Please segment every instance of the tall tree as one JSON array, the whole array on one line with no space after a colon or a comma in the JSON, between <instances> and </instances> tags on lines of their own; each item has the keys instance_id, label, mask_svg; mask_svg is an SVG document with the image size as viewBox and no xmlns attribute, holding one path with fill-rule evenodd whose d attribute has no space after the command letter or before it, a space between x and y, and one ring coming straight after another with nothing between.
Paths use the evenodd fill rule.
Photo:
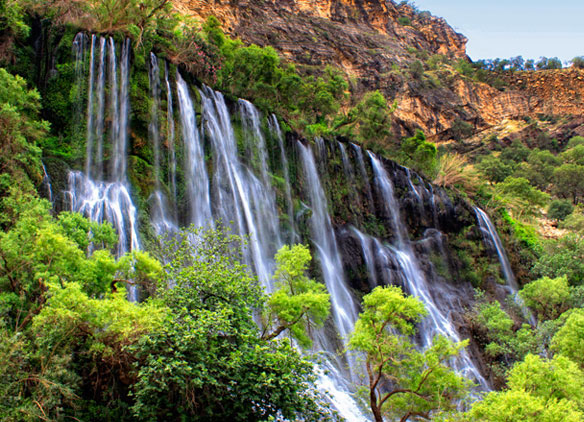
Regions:
<instances>
[{"instance_id":1,"label":"tall tree","mask_svg":"<svg viewBox=\"0 0 584 422\"><path fill-rule=\"evenodd\" d=\"M419 351L413 343L412 338L416 331L415 326L426 314L424 306L419 299L405 295L399 287L387 286L376 288L363 298L363 311L360 315L349 343L349 349L365 353L365 365L367 373L370 407L376 422L382 422L384 415L393 420L398 419L403 422L413 417L428 418L433 411L454 408L456 400L464 396L469 382L455 373L445 363L456 356L468 342L454 343L441 336L435 337L433 344L425 350Z\"/></svg>"}]
</instances>

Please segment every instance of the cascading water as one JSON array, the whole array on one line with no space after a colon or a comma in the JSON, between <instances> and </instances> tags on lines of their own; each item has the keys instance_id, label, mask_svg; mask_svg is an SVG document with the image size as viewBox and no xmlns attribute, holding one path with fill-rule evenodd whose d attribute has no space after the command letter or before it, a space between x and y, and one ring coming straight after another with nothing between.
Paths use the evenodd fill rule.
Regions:
<instances>
[{"instance_id":1,"label":"cascading water","mask_svg":"<svg viewBox=\"0 0 584 422\"><path fill-rule=\"evenodd\" d=\"M76 97L73 104L74 114L74 133L81 133L83 122L83 108L82 93L86 82L85 77L85 59L88 41L86 34L81 32L75 35L72 48L75 62L75 85Z\"/></svg>"},{"instance_id":2,"label":"cascading water","mask_svg":"<svg viewBox=\"0 0 584 422\"><path fill-rule=\"evenodd\" d=\"M297 243L299 240L294 215L294 209L291 192L289 172L289 163L284 145L284 141L280 126L277 118L273 113L268 120L270 130L277 140L280 151L280 157L283 170L285 185L285 196L287 207L287 211L290 228L290 243Z\"/></svg>"},{"instance_id":3,"label":"cascading water","mask_svg":"<svg viewBox=\"0 0 584 422\"><path fill-rule=\"evenodd\" d=\"M492 222L487 213L478 207L474 208L478 223L483 236L483 240L487 248L496 252L500 263L502 272L506 282L506 290L507 294L511 295L526 319L534 326L537 324L535 317L526 306L521 298L518 294L519 287L502 243L500 238Z\"/></svg>"},{"instance_id":4,"label":"cascading water","mask_svg":"<svg viewBox=\"0 0 584 422\"><path fill-rule=\"evenodd\" d=\"M233 222L233 229L237 234L249 236L249 243L242 248L245 259L255 271L261 283L270 292L272 288L271 277L274 268L273 257L281 245L279 226L279 217L275 204L273 189L268 180L267 163L260 164L260 172L265 174L258 177L246 166L240 160L230 116L222 94L204 86L201 93L204 134L209 138L214 153L215 171L213 179L214 190L213 195L216 205L216 218L220 218L223 222ZM242 114L249 127L259 126L259 116L251 104L240 102L239 106L250 111ZM259 148L264 150L259 155L265 154L265 142L261 133L256 132Z\"/></svg>"},{"instance_id":5,"label":"cascading water","mask_svg":"<svg viewBox=\"0 0 584 422\"><path fill-rule=\"evenodd\" d=\"M176 175L177 167L176 160L175 137L175 124L174 117L173 98L171 86L169 79L169 75L168 62L165 62L165 83L167 99L167 140L169 151L168 161L169 165L169 173L168 171L169 184L173 200L176 205L177 199L177 190ZM178 216L175 213L174 220L176 221Z\"/></svg>"},{"instance_id":6,"label":"cascading water","mask_svg":"<svg viewBox=\"0 0 584 422\"><path fill-rule=\"evenodd\" d=\"M120 256L126 252L140 248L137 226L137 211L132 201L126 174L127 137L129 118L129 73L130 45L129 40L123 43L121 58L121 90L117 93L117 59L114 42L110 41L108 62L106 67L106 39L102 37L99 41L100 46L97 82L95 78L96 37L92 36L90 55L89 84L88 92L86 154L85 173L78 171L70 171L68 178L68 191L65 192L66 206L73 211L80 212L92 220L99 222L110 221L118 235L118 242L115 253ZM110 123L111 154L110 158L114 164L108 182L104 176L104 164L105 160L103 142L106 126L105 94L106 84L106 72L109 73L110 102L108 113ZM128 292L130 300L137 300L137 290L131 285ZM79 60L85 59L80 55Z\"/></svg>"},{"instance_id":7,"label":"cascading water","mask_svg":"<svg viewBox=\"0 0 584 422\"><path fill-rule=\"evenodd\" d=\"M384 204L385 210L391 221L391 227L396 238L393 245L389 246L382 245L378 241L374 256L383 256L387 259L395 258L398 262L405 289L409 293L419 298L425 305L429 315L421 323L419 329L423 347L428 347L431 343L434 336L439 334L447 337L456 342L460 341L458 334L446 314L442 311L433 298L424 275L419 267L417 258L415 254L402 221L400 209L395 197L391 180L380 160L373 154L369 152L375 178L375 182ZM466 351L462 351L453 364L458 372L479 383L482 388L488 389L488 385ZM373 260L373 256L368 259Z\"/></svg>"},{"instance_id":8,"label":"cascading water","mask_svg":"<svg viewBox=\"0 0 584 422\"><path fill-rule=\"evenodd\" d=\"M158 115L160 108L160 71L157 57L152 52L150 55L150 67L149 78L152 98L151 117L149 127L149 135L152 142L154 161L154 172L155 190L149 199L151 206L151 223L157 236L173 233L177 231L177 226L171 219L171 214L168 210L168 202L166 197L161 190L160 179L160 142L159 119Z\"/></svg>"},{"instance_id":9,"label":"cascading water","mask_svg":"<svg viewBox=\"0 0 584 422\"><path fill-rule=\"evenodd\" d=\"M181 75L177 72L177 89L180 117L185 153L184 164L185 180L190 207L190 222L197 227L204 227L212 224L211 204L209 190L209 179L207 175L205 161L195 114L194 108L187 83L182 79Z\"/></svg>"},{"instance_id":10,"label":"cascading water","mask_svg":"<svg viewBox=\"0 0 584 422\"><path fill-rule=\"evenodd\" d=\"M100 53L98 65L97 91L97 114L95 124L96 129L94 136L96 143L95 147L96 151L90 157L94 159L94 169L90 168L92 163L88 160L88 167L85 172L89 178L94 177L100 181L103 176L103 157L103 140L105 125L105 100L106 56L106 39L100 36ZM111 105L112 109L111 116L117 116L117 87L112 87L112 94L113 100ZM114 57L109 64L114 66L110 70L110 74L114 74L113 80L117 85L117 78L115 65L116 61L115 55L115 51L110 51ZM119 124L116 121L115 125Z\"/></svg>"},{"instance_id":11,"label":"cascading water","mask_svg":"<svg viewBox=\"0 0 584 422\"><path fill-rule=\"evenodd\" d=\"M476 207L474 208L476 215L483 237L483 239L488 248L495 251L499 259L504 278L511 289L510 293L514 293L518 291L518 286L508 258L495 228L489 217L482 209Z\"/></svg>"},{"instance_id":12,"label":"cascading water","mask_svg":"<svg viewBox=\"0 0 584 422\"><path fill-rule=\"evenodd\" d=\"M353 298L347 286L342 263L328 209L327 200L321 184L314 157L311 148L298 142L298 146L303 167L307 193L312 211L312 215L310 223L312 235L311 240L315 247L323 278L331 299L331 307L334 324L343 346L346 346L357 318L357 309ZM330 343L328 339L320 340L320 346L327 352L323 354L325 372L319 371L319 385L331 394L333 404L348 421L357 421L365 419L353 401L346 401L350 396L349 389L355 376L356 362L352 356L346 356L348 367L348 373L344 372L341 364L336 361L335 357L339 354ZM325 150L321 147L321 154Z\"/></svg>"},{"instance_id":13,"label":"cascading water","mask_svg":"<svg viewBox=\"0 0 584 422\"><path fill-rule=\"evenodd\" d=\"M441 283L429 283L428 266L417 255L422 247L434 251L441 248L442 236L437 229L437 197L442 206L447 199L440 197L416 174L406 169L399 170L407 204L422 213L431 205L433 227L425 232L423 241L411 242L393 188L392 179L379 159L371 153L367 163L361 146L338 143L338 148L328 148L323 139L316 139L316 150L299 142L287 151L294 151L294 158L288 155L277 118L271 115L267 118L269 133L264 133L261 116L253 104L241 99L229 109L221 93L204 86L199 89L200 115L198 119L191 89L178 72L174 86L166 64L163 86L158 58L151 54L149 70L152 103L149 136L153 148L154 192L150 199L151 224L157 234L173 232L177 225L177 192L184 192L189 214L180 219L199 227L215 226L220 220L238 234L249 236L248 245L242 245L244 258L268 292L273 290L274 253L287 241L311 243L332 303L332 315L324 329L315 333L315 343L322 353L322 362L317 370L319 386L331 392L333 406L349 421L367 420L351 397L357 371L351 358L342 353L357 318L358 306L349 286L337 240L345 233L352 235L363 258L365 288L385 284L398 284L424 302L430 315L420 324L420 348L429 345L435 334L442 334L457 342L459 338L448 311L456 296ZM113 40L94 36L90 40L77 36L74 50L81 79L87 80L87 143L85 172L73 171L69 174L68 207L98 221L111 221L119 235L118 254L139 248L135 209L130 194L127 172L130 49L129 40L123 43L119 62ZM384 228L393 235L391 244L368 234L364 219L350 217L344 221L357 227L334 230L339 216L329 213L329 204L336 205L324 192L331 183L330 174L340 161L348 197L368 212L381 206L386 217ZM479 382L485 390L488 386L467 353L451 363L459 372ZM308 217L307 226L303 226L303 214L294 215L295 193L301 189L291 183L289 170L302 184ZM489 238L498 254L504 251L495 232L477 209L477 218L485 236ZM174 97L178 105L177 117L180 127L175 134ZM276 140L279 151L269 153L268 145ZM185 147L175 151L175 136ZM166 94L166 110L161 110L164 90ZM235 130L232 121L240 122L242 130ZM168 147L168 156L162 154L163 144ZM294 167L297 150L299 159L298 168ZM130 299L136 300L136 292L131 291ZM166 128L161 124L166 111ZM176 163L181 154L184 161Z\"/></svg>"},{"instance_id":14,"label":"cascading water","mask_svg":"<svg viewBox=\"0 0 584 422\"><path fill-rule=\"evenodd\" d=\"M364 160L363 151L361 147L355 144L351 144L355 152L357 159L359 170L360 176L362 180L366 181L370 180L366 169ZM369 205L373 204L373 197L371 188L369 183L365 183L365 195Z\"/></svg>"},{"instance_id":15,"label":"cascading water","mask_svg":"<svg viewBox=\"0 0 584 422\"><path fill-rule=\"evenodd\" d=\"M41 163L43 171L43 176L42 185L44 189L46 197L53 205L54 200L53 197L53 191L50 177L48 174L44 163Z\"/></svg>"},{"instance_id":16,"label":"cascading water","mask_svg":"<svg viewBox=\"0 0 584 422\"><path fill-rule=\"evenodd\" d=\"M336 327L342 340L346 342L352 330L357 317L357 310L352 296L347 286L333 228L328 211L327 200L319 179L314 156L309 146L298 143L311 207L312 211L311 223L312 239L317 251L324 281L331 296L331 300L333 317L336 323Z\"/></svg>"}]
</instances>

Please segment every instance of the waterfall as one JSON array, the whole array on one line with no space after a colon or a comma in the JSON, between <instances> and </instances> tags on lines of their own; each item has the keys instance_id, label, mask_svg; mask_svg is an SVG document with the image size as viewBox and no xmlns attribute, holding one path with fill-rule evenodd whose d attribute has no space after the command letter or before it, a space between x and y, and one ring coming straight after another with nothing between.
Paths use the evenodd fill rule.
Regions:
<instances>
[{"instance_id":1,"label":"waterfall","mask_svg":"<svg viewBox=\"0 0 584 422\"><path fill-rule=\"evenodd\" d=\"M518 305L526 320L528 320L532 326L536 326L537 322L535 317L518 294L519 287L509 261L501 240L492 222L487 213L478 207L474 207L479 227L483 237L483 241L488 250L496 252L500 263L503 275L507 284L506 289L507 294L512 295L514 301Z\"/></svg>"},{"instance_id":2,"label":"waterfall","mask_svg":"<svg viewBox=\"0 0 584 422\"><path fill-rule=\"evenodd\" d=\"M169 165L169 183L174 203L176 204L177 198L176 171L177 169L176 161L175 138L175 127L174 116L173 99L171 85L169 79L169 75L168 62L165 62L165 82L167 98L167 140L169 151L169 155L168 159Z\"/></svg>"},{"instance_id":3,"label":"waterfall","mask_svg":"<svg viewBox=\"0 0 584 422\"><path fill-rule=\"evenodd\" d=\"M68 189L65 193L66 206L73 211L81 213L90 219L101 223L106 221L112 224L118 235L118 242L115 255L120 256L125 253L140 248L137 226L137 211L132 200L126 173L127 137L129 118L129 94L130 44L128 39L123 43L120 75L121 85L118 93L117 74L117 59L114 42L110 38L108 63L106 67L106 38L99 38L100 48L98 61L96 65L96 37L92 36L90 55L90 71L88 92L85 173L78 171L70 171L68 177ZM114 164L109 180L104 177L104 167L105 157L103 141L106 129L109 130L109 138L112 144L111 153ZM111 122L106 126L105 94L106 86L106 73L109 73L108 86L110 95L108 115ZM129 300L137 300L137 290L131 285L128 290ZM94 101L97 101L97 112L94 108ZM95 74L96 66L98 74L96 81ZM77 59L85 60L81 54ZM76 63L81 68L82 63Z\"/></svg>"},{"instance_id":4,"label":"waterfall","mask_svg":"<svg viewBox=\"0 0 584 422\"><path fill-rule=\"evenodd\" d=\"M368 204L372 206L374 202L371 187L367 181L369 180L369 176L366 169L364 160L363 151L361 147L355 144L351 144L351 145L355 151L356 156L358 164L360 176L363 181L365 181L365 194Z\"/></svg>"},{"instance_id":5,"label":"waterfall","mask_svg":"<svg viewBox=\"0 0 584 422\"><path fill-rule=\"evenodd\" d=\"M96 36L92 35L91 41L90 58L90 63L89 70L90 68L87 107L87 121L86 144L86 152L85 173L89 178L93 152L92 149L93 145L94 127L94 104L93 93L95 73L95 52ZM84 61L83 56L77 54L76 60L80 62ZM81 101L81 92L77 91L78 101ZM80 68L83 66L76 63L76 68Z\"/></svg>"},{"instance_id":6,"label":"waterfall","mask_svg":"<svg viewBox=\"0 0 584 422\"><path fill-rule=\"evenodd\" d=\"M160 143L159 120L158 114L160 107L160 73L157 56L151 52L150 57L149 81L153 100L150 114L149 135L152 143L154 162L154 171L153 173L155 186L155 190L150 197L149 200L151 207L151 223L157 236L177 232L177 225L172 221L166 197L161 190L160 179Z\"/></svg>"},{"instance_id":7,"label":"waterfall","mask_svg":"<svg viewBox=\"0 0 584 422\"><path fill-rule=\"evenodd\" d=\"M306 186L312 212L311 222L312 240L317 251L318 258L320 262L322 274L329 293L331 297L332 313L341 339L346 343L357 318L357 310L352 296L347 286L333 228L329 214L327 200L320 182L313 153L309 146L298 143L303 167Z\"/></svg>"},{"instance_id":8,"label":"waterfall","mask_svg":"<svg viewBox=\"0 0 584 422\"><path fill-rule=\"evenodd\" d=\"M319 137L314 148L301 143L287 144L275 115L263 116L268 125L267 132L262 124L262 114L246 99L227 104L222 94L203 85L195 92L177 71L175 84L171 83L168 63L164 67L164 85L158 58L150 54L149 77L152 102L148 130L153 152L152 161L154 180L149 200L151 225L156 234L174 232L178 227L177 201L184 190L188 213L183 220L198 227L213 227L221 221L236 234L250 237L242 246L243 260L252 269L267 292L273 291L274 255L285 241L311 243L315 252L315 262L331 297L331 316L324 329L314 331L315 351L320 352L322 362L317 365L318 386L330 392L333 405L349 422L366 420L353 399L356 365L343 351L357 318L358 305L349 287L349 270L345 271L341 251L347 253L337 238L352 237L351 248L362 255L362 281L365 289L387 284L401 285L407 293L417 296L426 306L429 315L419 324L419 347L428 347L436 333L460 341L449 310L458 310L456 292L444 283L436 282L431 263L423 262L420 257L441 248L442 236L435 228L426 230L423 241L411 242L394 190L393 181L398 177L407 191L404 203L414 212L432 212L431 223L438 224L436 200L447 206L448 197L438 194L414 172L401 167L390 176L378 157L354 144L327 144ZM130 103L130 43L126 40L117 53L114 39L92 35L90 39L79 36L75 38L76 76L88 95L86 111L86 156L84 171L70 171L66 199L71 210L80 212L97 222L110 221L119 235L117 255L140 248L137 226L137 210L133 203L127 174ZM386 218L331 215L326 190L340 181L330 179L336 171L346 184L350 202L361 203L369 211L375 209ZM496 250L509 285L516 290L516 284L500 241L486 214L477 208L477 218L485 239ZM484 390L488 385L464 350L451 365L460 373L477 381ZM294 215L294 202L303 204L292 193L303 191L307 219L305 228L302 214ZM371 235L382 222L391 236L389 241ZM130 288L130 300L136 300L137 292ZM82 89L78 89L79 101L83 104ZM291 175L294 183L302 182L300 188L291 185ZM179 126L175 127L175 106Z\"/></svg>"},{"instance_id":9,"label":"waterfall","mask_svg":"<svg viewBox=\"0 0 584 422\"><path fill-rule=\"evenodd\" d=\"M474 208L478 223L482 233L484 242L487 247L488 248L495 251L499 259L504 278L511 289L510 293L517 292L518 286L508 258L501 241L493 224L489 217L482 209L476 207Z\"/></svg>"},{"instance_id":10,"label":"waterfall","mask_svg":"<svg viewBox=\"0 0 584 422\"><path fill-rule=\"evenodd\" d=\"M380 192L384 205L385 210L391 221L391 226L396 239L393 245L381 245L378 241L375 256L384 256L387 260L395 258L398 263L406 292L419 298L425 305L428 315L420 324L419 329L423 347L428 347L435 335L439 334L447 337L456 342L460 341L458 334L446 315L438 305L433 298L424 275L419 266L418 261L408 237L405 226L402 221L400 209L395 197L391 180L382 163L373 153L369 152L375 177L375 183ZM453 364L456 370L463 375L478 382L482 388L488 389L488 384L470 358L467 352L463 350Z\"/></svg>"},{"instance_id":11,"label":"waterfall","mask_svg":"<svg viewBox=\"0 0 584 422\"><path fill-rule=\"evenodd\" d=\"M112 177L114 181L122 182L126 181L128 139L130 107L129 94L130 58L131 49L130 40L126 39L123 44L122 48L120 72L121 72L120 96L119 105L120 103L119 120L114 117L114 124L120 134L114 139L113 148L114 154L113 156Z\"/></svg>"},{"instance_id":12,"label":"waterfall","mask_svg":"<svg viewBox=\"0 0 584 422\"><path fill-rule=\"evenodd\" d=\"M279 217L275 203L275 196L269 178L266 154L265 141L259 129L259 114L252 104L241 100L239 104L244 126L247 125L253 132L257 145L260 162L260 173L259 177L240 160L237 144L229 113L222 94L204 86L201 93L204 134L209 138L214 153L215 165L215 173L213 178L214 196L217 206L216 216L225 222L234 221L233 229L237 234L249 236L249 243L243 246L243 254L246 262L254 269L261 283L268 291L272 290L271 278L274 267L273 257L282 244L279 229Z\"/></svg>"},{"instance_id":13,"label":"waterfall","mask_svg":"<svg viewBox=\"0 0 584 422\"><path fill-rule=\"evenodd\" d=\"M105 58L106 52L106 39L100 36L100 55L98 65L97 102L96 132L95 133L96 147L95 158L97 162L93 164L95 168L94 175L89 168L87 172L88 177L96 176L97 180L103 178L103 140L105 124L105 89L106 67L106 62ZM115 71L116 56L109 62L113 65L109 72ZM112 87L113 94L117 104L117 87ZM112 117L117 116L117 106L112 112ZM113 73L113 81L117 80L115 73Z\"/></svg>"},{"instance_id":14,"label":"waterfall","mask_svg":"<svg viewBox=\"0 0 584 422\"><path fill-rule=\"evenodd\" d=\"M347 344L357 318L357 309L353 298L347 286L342 263L328 209L327 200L321 184L314 156L310 147L298 142L307 194L312 212L310 223L313 243L316 250L323 278L330 296L332 313L334 324L344 348ZM336 409L340 411L343 417L350 421L361 421L366 419L361 413L350 395L352 380L356 381L357 363L353 356L344 356L348 365L348 374L342 371L343 364L336 359L335 351L330 343L330 339L326 338L319 345L328 353L324 353L322 365L327 371L322 373L322 366L318 371L319 378L318 383L321 388L327 390L331 395L331 399ZM324 153L324 145L321 145L320 152Z\"/></svg>"},{"instance_id":15,"label":"waterfall","mask_svg":"<svg viewBox=\"0 0 584 422\"><path fill-rule=\"evenodd\" d=\"M87 37L85 33L81 32L75 35L72 47L75 66L75 86L76 96L73 102L74 121L74 125L73 129L75 134L81 133L83 121L83 108L82 93L85 82L85 58L87 46Z\"/></svg>"},{"instance_id":16,"label":"waterfall","mask_svg":"<svg viewBox=\"0 0 584 422\"><path fill-rule=\"evenodd\" d=\"M42 185L45 191L45 194L48 200L53 204L54 200L53 199L53 192L51 182L51 180L47 172L45 164L41 162L42 167L43 171L43 176Z\"/></svg>"},{"instance_id":17,"label":"waterfall","mask_svg":"<svg viewBox=\"0 0 584 422\"><path fill-rule=\"evenodd\" d=\"M177 73L177 88L180 118L185 151L184 164L185 179L190 208L190 222L197 227L204 227L212 223L211 204L209 190L209 179L207 175L206 166L198 129L196 119L194 107L191 99L188 86L179 73Z\"/></svg>"},{"instance_id":18,"label":"waterfall","mask_svg":"<svg viewBox=\"0 0 584 422\"><path fill-rule=\"evenodd\" d=\"M270 130L277 139L280 150L280 157L283 170L285 185L285 196L287 207L287 211L290 227L290 243L296 243L300 241L297 231L294 215L294 210L291 192L289 172L289 164L284 144L283 135L276 116L273 113L269 118L268 122Z\"/></svg>"}]
</instances>

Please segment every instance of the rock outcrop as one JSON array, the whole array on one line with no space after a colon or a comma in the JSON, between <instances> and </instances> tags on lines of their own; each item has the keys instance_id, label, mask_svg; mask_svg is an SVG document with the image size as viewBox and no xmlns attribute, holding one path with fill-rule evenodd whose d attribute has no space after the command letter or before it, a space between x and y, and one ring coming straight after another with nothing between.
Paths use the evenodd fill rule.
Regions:
<instances>
[{"instance_id":1,"label":"rock outcrop","mask_svg":"<svg viewBox=\"0 0 584 422\"><path fill-rule=\"evenodd\" d=\"M466 60L466 38L452 29L445 20L417 10L406 4L383 0L173 0L177 8L202 20L211 15L216 15L229 35L241 38L244 42L273 47L287 60L298 64L300 69L307 72L314 72L328 64L341 68L354 82L356 92L379 89L392 103L396 99L398 107L394 114L394 133L398 137L410 134L416 129L421 129L434 140L448 140L456 136L451 129L460 121L470 124L475 133L485 130L504 120L540 114L583 115L584 72L577 70L514 73L505 77L509 87L502 91L485 84L476 82L453 71L450 75L440 77L440 83L413 82L408 72L408 66L417 59L423 61L433 55L440 55L452 63L457 60Z\"/></svg>"}]
</instances>

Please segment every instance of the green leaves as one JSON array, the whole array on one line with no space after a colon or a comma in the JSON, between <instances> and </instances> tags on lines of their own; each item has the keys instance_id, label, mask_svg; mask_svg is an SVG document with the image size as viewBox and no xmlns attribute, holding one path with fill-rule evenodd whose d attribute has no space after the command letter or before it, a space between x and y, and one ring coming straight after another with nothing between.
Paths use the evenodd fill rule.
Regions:
<instances>
[{"instance_id":1,"label":"green leaves","mask_svg":"<svg viewBox=\"0 0 584 422\"><path fill-rule=\"evenodd\" d=\"M137 381L133 386L134 402L132 408L135 416L141 420L176 420L182 418L201 420L221 419L238 421L265 420L280 414L294 420L300 415L309 419L316 414L312 367L286 340L272 340L261 336L252 315L262 311L265 299L257 280L237 258L243 240L220 227L216 230L189 229L181 231L176 238L168 240L160 253L166 263L160 282L154 295L164 306L173 319L144 337L131 349L136 357ZM302 338L303 321L297 319L310 315L321 323L328 313L328 294L322 292L322 286L304 276L304 270L311 257L306 247L282 248L276 259L279 264L276 275L280 281L278 294L269 299L280 321Z\"/></svg>"},{"instance_id":2,"label":"green leaves","mask_svg":"<svg viewBox=\"0 0 584 422\"><path fill-rule=\"evenodd\" d=\"M551 361L534 355L527 355L524 361L515 365L509 373L508 382L509 388L500 392L490 392L483 401L476 402L463 420L468 421L480 421L487 420L497 422L504 422L512 420L523 420L532 422L581 421L584 416L583 410L584 384L583 378L584 374L573 362L562 356L556 356Z\"/></svg>"},{"instance_id":3,"label":"green leaves","mask_svg":"<svg viewBox=\"0 0 584 422\"><path fill-rule=\"evenodd\" d=\"M437 149L434 143L426 141L426 136L421 130L417 130L414 136L404 139L401 144L401 152L404 156L404 160L403 164L416 170L421 172L430 178L434 177L437 170Z\"/></svg>"},{"instance_id":4,"label":"green leaves","mask_svg":"<svg viewBox=\"0 0 584 422\"><path fill-rule=\"evenodd\" d=\"M541 278L526 285L519 293L526 305L537 313L538 319L542 320L551 319L555 319L568 309L570 305L571 295L571 290L566 276L553 279L546 277Z\"/></svg>"},{"instance_id":5,"label":"green leaves","mask_svg":"<svg viewBox=\"0 0 584 422\"><path fill-rule=\"evenodd\" d=\"M295 245L291 247L283 246L275 256L277 267L273 277L276 282L277 290L268 298L268 306L269 312L265 318L266 328L264 338L271 340L288 328L292 334L302 346L307 347L311 346L311 340L308 335L308 331L311 325L322 326L330 311L330 297L324 285L316 282L305 275L311 259L310 251L306 245ZM278 322L278 327L272 327L274 317ZM267 333L269 327L271 332Z\"/></svg>"},{"instance_id":6,"label":"green leaves","mask_svg":"<svg viewBox=\"0 0 584 422\"><path fill-rule=\"evenodd\" d=\"M349 349L364 353L369 383L370 406L377 422L382 421L382 414L393 420L400 418L405 421L410 415L423 415L428 418L432 411L454 409L454 401L464 395L468 387L468 382L452 371L447 364L448 360L454 358L469 342L452 343L449 339L439 336L435 337L432 345L423 351L418 351L410 339L415 333L415 325L427 313L420 299L410 296L406 296L398 286L375 287L377 288L363 298L363 308L349 342Z\"/></svg>"},{"instance_id":7,"label":"green leaves","mask_svg":"<svg viewBox=\"0 0 584 422\"><path fill-rule=\"evenodd\" d=\"M584 369L584 357L583 353L584 349L584 309L575 309L569 312L566 322L559 330L552 340L552 349L571 359L579 365L581 369ZM580 397L584 397L584 393L582 393Z\"/></svg>"}]
</instances>

